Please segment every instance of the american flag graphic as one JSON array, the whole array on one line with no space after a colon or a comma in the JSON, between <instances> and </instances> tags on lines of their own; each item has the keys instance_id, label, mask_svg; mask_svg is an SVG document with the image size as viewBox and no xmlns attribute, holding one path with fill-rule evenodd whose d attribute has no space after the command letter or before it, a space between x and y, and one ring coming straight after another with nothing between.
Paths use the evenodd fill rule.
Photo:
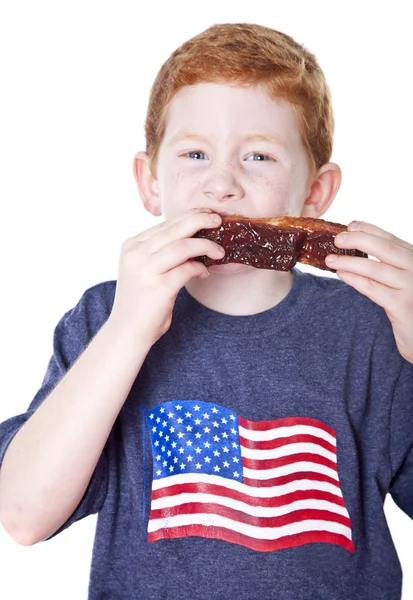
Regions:
<instances>
[{"instance_id":1,"label":"american flag graphic","mask_svg":"<svg viewBox=\"0 0 413 600\"><path fill-rule=\"evenodd\" d=\"M272 551L317 542L337 544L353 553L354 549L349 515L341 492L337 468L336 439L334 430L316 419L297 417L255 422L244 419L231 410L217 404L200 401L170 401L150 410L147 416L153 454L153 476L150 515L148 525L148 538L150 542L165 538L196 536L221 539L242 545L257 551Z\"/></svg>"}]
</instances>

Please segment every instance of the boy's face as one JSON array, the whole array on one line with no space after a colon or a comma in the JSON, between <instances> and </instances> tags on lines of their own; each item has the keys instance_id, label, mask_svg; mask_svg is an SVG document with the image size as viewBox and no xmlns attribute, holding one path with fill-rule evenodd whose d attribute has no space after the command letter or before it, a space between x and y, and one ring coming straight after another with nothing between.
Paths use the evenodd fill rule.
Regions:
<instances>
[{"instance_id":1,"label":"boy's face","mask_svg":"<svg viewBox=\"0 0 413 600\"><path fill-rule=\"evenodd\" d=\"M297 125L292 107L287 102L273 100L260 86L240 87L225 84L203 83L182 88L173 99L168 108L165 133L159 149L157 165L157 207L167 219L197 207L210 208L223 215L236 213L249 217L266 217L284 215L301 216L304 202L309 193L309 159Z\"/></svg>"}]
</instances>

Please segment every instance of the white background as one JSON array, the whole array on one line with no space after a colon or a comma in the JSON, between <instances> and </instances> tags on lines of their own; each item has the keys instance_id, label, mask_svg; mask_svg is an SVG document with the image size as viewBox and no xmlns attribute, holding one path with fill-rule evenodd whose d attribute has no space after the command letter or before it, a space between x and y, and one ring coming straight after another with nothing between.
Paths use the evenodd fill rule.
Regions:
<instances>
[{"instance_id":1,"label":"white background","mask_svg":"<svg viewBox=\"0 0 413 600\"><path fill-rule=\"evenodd\" d=\"M131 170L134 153L144 148L143 125L150 86L161 64L179 44L216 22L256 22L287 32L317 55L332 90L337 125L333 159L343 167L343 188L325 218L346 223L355 218L370 221L411 241L412 172L413 104L411 79L413 54L408 2L262 1L154 2L73 0L69 2L3 0L0 6L0 243L1 277L0 312L0 421L25 410L42 380L52 348L53 329L64 312L76 304L85 289L103 280L115 279L121 242L158 221L142 209ZM95 521L90 517L49 542L26 548L18 546L0 529L1 598L12 600L38 596L45 600L85 600ZM413 570L408 556L413 524L389 499L385 509L404 571L403 600L413 598Z\"/></svg>"}]
</instances>

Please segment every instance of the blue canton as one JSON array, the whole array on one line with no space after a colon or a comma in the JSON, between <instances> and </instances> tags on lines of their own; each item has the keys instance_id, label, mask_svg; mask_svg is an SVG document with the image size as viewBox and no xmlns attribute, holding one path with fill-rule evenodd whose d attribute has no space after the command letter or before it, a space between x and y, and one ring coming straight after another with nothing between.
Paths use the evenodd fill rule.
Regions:
<instances>
[{"instance_id":1,"label":"blue canton","mask_svg":"<svg viewBox=\"0 0 413 600\"><path fill-rule=\"evenodd\" d=\"M215 475L243 482L243 475L237 413L214 403L195 401L170 401L162 404L150 410L147 416L151 440L153 456L153 479L159 479L183 473L198 473Z\"/></svg>"}]
</instances>

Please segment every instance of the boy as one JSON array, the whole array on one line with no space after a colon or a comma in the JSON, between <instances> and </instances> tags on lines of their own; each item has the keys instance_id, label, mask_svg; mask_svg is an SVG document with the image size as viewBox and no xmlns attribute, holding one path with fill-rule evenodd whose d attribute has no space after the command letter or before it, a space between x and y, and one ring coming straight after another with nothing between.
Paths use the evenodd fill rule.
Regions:
<instances>
[{"instance_id":1,"label":"boy","mask_svg":"<svg viewBox=\"0 0 413 600\"><path fill-rule=\"evenodd\" d=\"M55 330L54 351L43 383L26 414L10 419L1 425L0 518L12 537L25 546L49 538L87 515L98 512L89 591L89 599L182 598L354 599L397 600L401 593L401 571L384 516L383 503L388 491L405 512L413 517L413 309L413 247L370 224L354 224L336 245L363 250L380 261L343 256L327 260L344 282L299 272L284 273L231 264L205 268L195 257L221 258L223 249L209 240L192 238L199 229L219 227L222 215L236 213L251 217L284 215L321 217L333 201L341 182L340 168L331 162L333 119L328 88L314 56L284 34L254 25L219 25L211 28L184 44L165 62L152 88L146 125L147 149L134 157L134 173L145 209L166 221L123 243L117 282L105 282L86 291L75 308L64 315Z\"/></svg>"}]
</instances>

